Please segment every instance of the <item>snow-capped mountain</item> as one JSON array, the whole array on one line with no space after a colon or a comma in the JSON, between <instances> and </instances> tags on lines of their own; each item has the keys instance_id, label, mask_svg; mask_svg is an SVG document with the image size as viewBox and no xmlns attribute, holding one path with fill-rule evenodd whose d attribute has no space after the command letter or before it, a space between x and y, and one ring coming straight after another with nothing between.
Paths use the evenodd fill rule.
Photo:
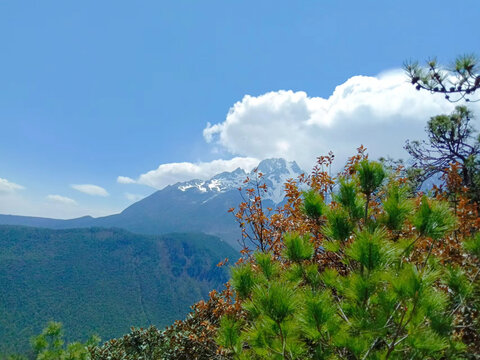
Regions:
<instances>
[{"instance_id":1,"label":"snow-capped mountain","mask_svg":"<svg viewBox=\"0 0 480 360\"><path fill-rule=\"evenodd\" d=\"M303 172L299 167L295 161L289 162L283 159L269 159L261 162L258 167L258 171L264 174L264 180L267 186L268 191L265 198L272 200L276 204L278 204L284 200L284 185L287 180L292 178L295 179Z\"/></svg>"},{"instance_id":2,"label":"snow-capped mountain","mask_svg":"<svg viewBox=\"0 0 480 360\"><path fill-rule=\"evenodd\" d=\"M260 173L262 174L262 181L266 183L268 191L263 198L270 200L275 204L279 204L284 199L284 184L288 179L297 177L303 172L294 160L290 162L280 158L273 158L261 161L257 167L257 174L253 169L250 173L246 173L243 169L239 168L232 172L224 172L216 175L208 180L200 180L196 179L185 182L174 184L180 191L195 190L204 193L209 193L213 196L219 193L223 193L232 190L236 190L240 187L244 187L244 180L248 177L253 178Z\"/></svg>"},{"instance_id":3,"label":"snow-capped mountain","mask_svg":"<svg viewBox=\"0 0 480 360\"><path fill-rule=\"evenodd\" d=\"M174 184L179 190L184 191L195 188L202 192L223 192L238 188L246 177L247 173L241 168L237 168L234 172L224 172L216 175L208 180L201 180L195 179L188 181L180 183Z\"/></svg>"},{"instance_id":4,"label":"snow-capped mountain","mask_svg":"<svg viewBox=\"0 0 480 360\"><path fill-rule=\"evenodd\" d=\"M234 246L240 235L240 231L232 214L228 213L228 209L237 207L242 200L238 188L244 186L244 180L248 177L253 178L257 175L253 172L247 173L239 168L234 171L220 173L207 180L192 180L168 186L133 204L118 214L98 218L86 217L68 220L49 219L17 216L0 215L0 224L21 225L55 228L89 227L94 226L123 228L133 232L144 234L158 234L172 232L202 232L219 236ZM257 168L267 186L268 191L264 197L264 205L272 207L282 202L284 198L284 184L287 179L297 177L303 172L295 162L289 162L283 159L268 159L260 162Z\"/></svg>"}]
</instances>

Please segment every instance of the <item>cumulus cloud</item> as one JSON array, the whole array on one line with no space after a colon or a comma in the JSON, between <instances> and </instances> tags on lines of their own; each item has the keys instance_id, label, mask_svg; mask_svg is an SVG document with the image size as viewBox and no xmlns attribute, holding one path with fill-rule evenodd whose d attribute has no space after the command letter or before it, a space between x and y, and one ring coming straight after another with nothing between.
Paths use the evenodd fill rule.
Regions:
<instances>
[{"instance_id":1,"label":"cumulus cloud","mask_svg":"<svg viewBox=\"0 0 480 360\"><path fill-rule=\"evenodd\" d=\"M117 182L121 184L133 184L137 182L133 179L129 177L123 176L118 176L117 178Z\"/></svg>"},{"instance_id":2,"label":"cumulus cloud","mask_svg":"<svg viewBox=\"0 0 480 360\"><path fill-rule=\"evenodd\" d=\"M17 190L21 190L25 188L24 187L18 184L11 182L6 179L2 178L0 178L0 193L13 193L17 191Z\"/></svg>"},{"instance_id":3,"label":"cumulus cloud","mask_svg":"<svg viewBox=\"0 0 480 360\"><path fill-rule=\"evenodd\" d=\"M55 194L51 194L46 197L46 198L51 201L67 205L77 205L77 202L74 200L70 198L63 196Z\"/></svg>"},{"instance_id":4,"label":"cumulus cloud","mask_svg":"<svg viewBox=\"0 0 480 360\"><path fill-rule=\"evenodd\" d=\"M124 184L143 184L159 189L171 184L196 178L207 179L220 172L233 170L240 167L248 171L258 164L259 159L278 157L297 161L303 169L310 170L317 157L333 151L337 159L337 166L341 166L347 157L355 154L357 146L364 145L373 159L383 156L407 159L408 155L403 148L407 139L425 139L425 126L429 118L436 115L451 112L456 104L450 103L437 94L433 95L425 91L418 91L407 81L403 70L394 70L375 76L355 76L338 86L328 98L310 96L303 91L279 90L256 96L246 95L231 107L224 121L214 124L208 123L203 132L205 141L212 144L214 152L238 156L233 159L194 163L187 162L163 164L156 169L145 173L134 179L120 175L116 182ZM480 102L468 105L480 115ZM474 119L475 126L480 129L478 119Z\"/></svg>"},{"instance_id":5,"label":"cumulus cloud","mask_svg":"<svg viewBox=\"0 0 480 360\"><path fill-rule=\"evenodd\" d=\"M122 211L124 206L117 205L116 207L106 205L100 206L93 204L84 205L67 203L55 200L45 196L37 197L33 197L19 192L14 193L0 193L0 214L4 214L41 217L64 219L69 219L89 215L96 217L110 215Z\"/></svg>"},{"instance_id":6,"label":"cumulus cloud","mask_svg":"<svg viewBox=\"0 0 480 360\"><path fill-rule=\"evenodd\" d=\"M179 182L194 179L208 179L219 173L227 171L233 171L239 168L249 171L259 164L259 160L251 157L236 157L229 160L215 160L208 162L200 162L196 163L186 162L162 164L156 169L140 175L137 180L121 176L117 177L117 182L122 183L130 183L134 182L139 184L147 185L157 189L161 189L169 185Z\"/></svg>"},{"instance_id":7,"label":"cumulus cloud","mask_svg":"<svg viewBox=\"0 0 480 360\"><path fill-rule=\"evenodd\" d=\"M100 196L105 197L109 195L109 193L103 188L97 185L89 184L72 184L71 187L76 190L89 195L96 196Z\"/></svg>"},{"instance_id":8,"label":"cumulus cloud","mask_svg":"<svg viewBox=\"0 0 480 360\"><path fill-rule=\"evenodd\" d=\"M281 157L291 160L296 160L305 169L309 169L317 156L327 154L331 149L341 161L354 154L356 148L363 143L373 158L388 155L402 159L409 155L402 149L406 139L420 139L424 137L424 130L427 120L434 115L451 112L455 106L443 98L423 91L417 92L412 85L406 81L403 71L391 71L375 77L359 76L352 77L336 88L329 98L311 97L302 91L276 91L257 96L246 95L242 100L233 105L223 122L207 125L203 132L205 140L223 148L232 154L257 158Z\"/></svg>"}]
</instances>

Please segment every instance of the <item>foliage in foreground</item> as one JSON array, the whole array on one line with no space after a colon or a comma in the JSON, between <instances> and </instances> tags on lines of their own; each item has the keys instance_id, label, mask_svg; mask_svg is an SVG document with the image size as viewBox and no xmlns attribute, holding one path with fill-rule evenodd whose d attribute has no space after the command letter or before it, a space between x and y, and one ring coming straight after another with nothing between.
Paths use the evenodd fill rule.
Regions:
<instances>
[{"instance_id":1,"label":"foliage in foreground","mask_svg":"<svg viewBox=\"0 0 480 360\"><path fill-rule=\"evenodd\" d=\"M90 354L88 348L97 345L100 340L97 336L91 336L85 343L75 342L66 344L62 324L57 322L49 322L46 328L42 332L42 333L32 338L31 342L34 358L38 360L90 360ZM19 355L10 355L7 360L26 360L26 357Z\"/></svg>"},{"instance_id":2,"label":"foliage in foreground","mask_svg":"<svg viewBox=\"0 0 480 360\"><path fill-rule=\"evenodd\" d=\"M254 254L245 249L246 259L233 270L231 282L243 309L242 316L223 315L217 337L223 355L239 359L373 359L480 358L479 315L479 241L477 208L467 201L448 204L449 194L438 189L434 197L409 193L404 180L389 173L389 181L384 181L387 174L379 164L367 160L362 148L359 155L351 159L344 172L332 180L324 169L332 163L330 158L319 158L319 166L310 177L298 180L309 185L310 190L301 194L296 183L287 184L287 205L273 216L266 217L251 203L241 208L238 217L247 221L262 221L262 234L250 233L249 238L263 243ZM459 175L454 166L447 184L454 184ZM333 182L339 184L336 192L331 191ZM329 203L324 202L327 197L333 200Z\"/></svg>"}]
</instances>

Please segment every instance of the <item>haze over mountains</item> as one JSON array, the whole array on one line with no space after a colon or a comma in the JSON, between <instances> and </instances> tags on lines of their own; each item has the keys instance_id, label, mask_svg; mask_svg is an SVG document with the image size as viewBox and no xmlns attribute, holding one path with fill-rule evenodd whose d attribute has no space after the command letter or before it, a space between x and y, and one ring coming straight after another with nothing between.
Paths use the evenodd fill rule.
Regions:
<instances>
[{"instance_id":1,"label":"haze over mountains","mask_svg":"<svg viewBox=\"0 0 480 360\"><path fill-rule=\"evenodd\" d=\"M60 229L91 227L117 227L141 234L159 234L173 232L201 232L218 236L233 246L238 246L237 242L240 232L232 214L228 213L228 209L239 205L241 198L238 189L249 174L239 168L234 171L221 173L207 180L200 180L196 179L168 186L133 204L120 213L108 216L96 218L88 216L67 220L9 215L0 215L0 224L13 225L19 225ZM267 185L268 192L265 196L265 206L273 206L282 202L285 181L290 178L295 178L303 172L295 162L289 162L283 159L269 159L259 162L258 171L264 174L264 180Z\"/></svg>"}]
</instances>

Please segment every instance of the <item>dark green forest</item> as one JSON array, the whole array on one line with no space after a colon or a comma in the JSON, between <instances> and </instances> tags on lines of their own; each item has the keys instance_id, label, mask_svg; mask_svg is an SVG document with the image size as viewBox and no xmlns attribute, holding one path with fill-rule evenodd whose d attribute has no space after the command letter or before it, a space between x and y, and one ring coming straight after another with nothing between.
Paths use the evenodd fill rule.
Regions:
<instances>
[{"instance_id":1,"label":"dark green forest","mask_svg":"<svg viewBox=\"0 0 480 360\"><path fill-rule=\"evenodd\" d=\"M91 334L97 334L105 340L127 333L131 326L145 327L153 324L163 327L185 316L191 304L207 296L212 289L220 287L228 278L228 269L215 266L226 257L235 257L236 253L231 247L217 238L202 234L171 234L159 236L146 236L133 234L124 230L94 228L84 229L54 230L14 226L0 226L0 353L25 352L30 348L30 338L41 332L48 322L54 320L64 324L67 341L84 340Z\"/></svg>"}]
</instances>

